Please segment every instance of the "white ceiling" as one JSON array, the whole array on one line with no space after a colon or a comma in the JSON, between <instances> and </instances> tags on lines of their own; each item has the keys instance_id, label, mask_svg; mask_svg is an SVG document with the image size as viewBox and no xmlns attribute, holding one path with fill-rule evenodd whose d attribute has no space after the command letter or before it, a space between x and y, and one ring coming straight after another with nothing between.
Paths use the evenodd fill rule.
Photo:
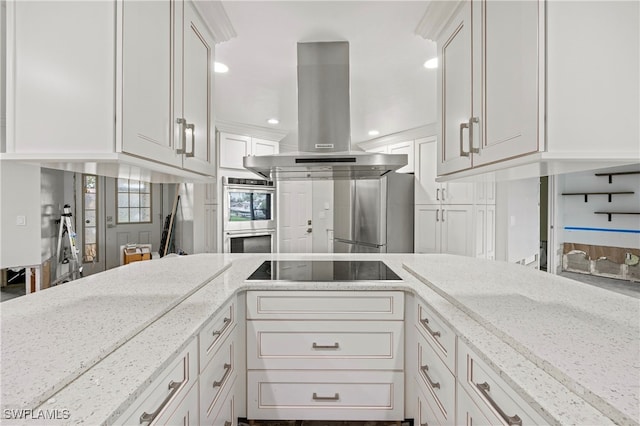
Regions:
<instances>
[{"instance_id":1,"label":"white ceiling","mask_svg":"<svg viewBox=\"0 0 640 426\"><path fill-rule=\"evenodd\" d=\"M351 109L352 144L373 138L367 134L370 129L378 129L382 136L436 122L436 70L425 69L422 63L436 55L435 44L418 36L414 32L426 9L426 1L245 1L223 1L224 7L238 36L216 46L216 61L225 63L231 69L225 74L216 74L215 91L215 120L256 126L271 127L288 132L285 143L297 145L296 42L348 40L350 47ZM277 117L281 122L275 126L267 125L267 119Z\"/></svg>"}]
</instances>

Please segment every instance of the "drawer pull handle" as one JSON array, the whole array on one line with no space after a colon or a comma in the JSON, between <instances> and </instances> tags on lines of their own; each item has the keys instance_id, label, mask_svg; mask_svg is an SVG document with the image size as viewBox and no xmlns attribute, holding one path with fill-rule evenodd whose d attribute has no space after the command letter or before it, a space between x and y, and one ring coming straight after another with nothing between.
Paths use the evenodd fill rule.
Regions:
<instances>
[{"instance_id":1,"label":"drawer pull handle","mask_svg":"<svg viewBox=\"0 0 640 426\"><path fill-rule=\"evenodd\" d=\"M441 383L432 381L432 380L428 374L429 369L427 364L423 366L421 366L421 370L425 376L431 387L435 389L440 389L440 384Z\"/></svg>"},{"instance_id":2,"label":"drawer pull handle","mask_svg":"<svg viewBox=\"0 0 640 426\"><path fill-rule=\"evenodd\" d=\"M224 424L224 426L232 426L232 422L230 421L225 421Z\"/></svg>"},{"instance_id":3,"label":"drawer pull handle","mask_svg":"<svg viewBox=\"0 0 640 426\"><path fill-rule=\"evenodd\" d=\"M214 381L213 384L213 388L215 388L221 386L226 380L231 371L232 364L226 364L225 362L224 366L225 372L221 379L218 381Z\"/></svg>"},{"instance_id":4,"label":"drawer pull handle","mask_svg":"<svg viewBox=\"0 0 640 426\"><path fill-rule=\"evenodd\" d=\"M490 389L490 385L486 382L480 384L476 384L476 386L479 390L482 395L499 414L508 425L513 426L522 426L522 422L521 418L517 415L512 416L508 416L497 404L491 397L489 394Z\"/></svg>"},{"instance_id":5,"label":"drawer pull handle","mask_svg":"<svg viewBox=\"0 0 640 426\"><path fill-rule=\"evenodd\" d=\"M313 342L312 347L314 349L339 349L339 344L340 343L336 342L332 345L319 345L315 342Z\"/></svg>"},{"instance_id":6,"label":"drawer pull handle","mask_svg":"<svg viewBox=\"0 0 640 426\"><path fill-rule=\"evenodd\" d=\"M170 401L179 390L186 381L186 378L184 381L178 382L171 381L168 386L170 392L161 404L155 411L151 413L143 412L140 417L139 422L140 424L147 423L151 423Z\"/></svg>"},{"instance_id":7,"label":"drawer pull handle","mask_svg":"<svg viewBox=\"0 0 640 426\"><path fill-rule=\"evenodd\" d=\"M214 331L213 331L212 335L214 336L218 336L222 334L224 332L231 322L231 318L225 317L223 321L223 326L220 330Z\"/></svg>"},{"instance_id":8,"label":"drawer pull handle","mask_svg":"<svg viewBox=\"0 0 640 426\"><path fill-rule=\"evenodd\" d=\"M326 397L318 396L317 393L313 393L312 399L314 400L321 401L335 401L339 400L339 393L335 393L333 397Z\"/></svg>"},{"instance_id":9,"label":"drawer pull handle","mask_svg":"<svg viewBox=\"0 0 640 426\"><path fill-rule=\"evenodd\" d=\"M441 333L438 331L432 331L428 324L430 324L429 323L428 319L424 318L426 319L421 319L420 321L430 334L434 337L441 337Z\"/></svg>"}]
</instances>

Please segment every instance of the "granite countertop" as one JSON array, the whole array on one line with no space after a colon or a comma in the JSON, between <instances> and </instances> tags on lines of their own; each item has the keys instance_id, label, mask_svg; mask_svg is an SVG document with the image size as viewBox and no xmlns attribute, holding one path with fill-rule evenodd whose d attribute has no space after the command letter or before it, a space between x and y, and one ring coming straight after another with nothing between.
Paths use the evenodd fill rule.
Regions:
<instances>
[{"instance_id":1,"label":"granite countertop","mask_svg":"<svg viewBox=\"0 0 640 426\"><path fill-rule=\"evenodd\" d=\"M229 298L241 291L254 289L291 290L402 290L420 296L474 348L486 357L486 361L528 402L553 424L606 424L612 421L585 401L587 392L598 396L599 388L584 377L584 392L559 378L563 373L571 379L577 370L590 377L600 377L603 365L594 363L594 370L571 367L571 360L551 364L555 369L540 364L540 355L548 351L546 341L513 334L518 327L495 318L496 311L483 316L483 303L474 304L474 295L494 296L512 310L511 304L531 299L535 304L542 296L530 297L527 287L534 284L545 291L558 290L558 298L551 293L546 296L554 301L545 312L546 316L562 315L569 307L577 312L591 309L591 305L614 303L632 311L632 305L605 292L585 293L583 301L564 302L565 294L578 290L571 280L554 277L516 265L444 255L217 255L210 254L136 263L54 288L2 304L2 407L17 406L21 408L68 409L73 416L64 423L111 424L204 326ZM248 275L265 259L296 259L300 258L327 259L382 259L405 281L384 283L358 282L244 282ZM532 314L523 316L519 326L529 331L540 323L540 318ZM617 358L634 374L638 373L637 359ZM627 398L607 401L618 411L625 413ZM598 322L606 305L582 320ZM629 345L638 345L639 339L628 323ZM614 333L610 342L623 348L626 341ZM12 362L32 367L27 373L10 367ZM582 336L580 327L564 330L572 336ZM14 397L8 385L19 387L21 395ZM516 289L510 287L514 277L521 282ZM15 331L22 329L23 323L30 337ZM588 352L583 359L593 352L585 344L580 347ZM5 345L5 335L11 342L17 346ZM608 317L612 322L618 315L613 313ZM548 326L544 321L540 334ZM555 286L569 287L561 291Z\"/></svg>"},{"instance_id":2,"label":"granite countertop","mask_svg":"<svg viewBox=\"0 0 640 426\"><path fill-rule=\"evenodd\" d=\"M174 307L230 265L229 260L223 256L209 257L205 262L198 256L175 256L158 260L133 263L22 297L3 302L0 307L1 343L0 371L2 408L34 408L63 388Z\"/></svg>"},{"instance_id":3,"label":"granite countertop","mask_svg":"<svg viewBox=\"0 0 640 426\"><path fill-rule=\"evenodd\" d=\"M412 259L404 262L404 267L448 301L471 317L534 363L616 422L622 424L637 423L640 418L640 300L535 270L523 271L522 266L500 262L485 262L479 259L463 258L464 266L458 256L434 255L424 259Z\"/></svg>"}]
</instances>

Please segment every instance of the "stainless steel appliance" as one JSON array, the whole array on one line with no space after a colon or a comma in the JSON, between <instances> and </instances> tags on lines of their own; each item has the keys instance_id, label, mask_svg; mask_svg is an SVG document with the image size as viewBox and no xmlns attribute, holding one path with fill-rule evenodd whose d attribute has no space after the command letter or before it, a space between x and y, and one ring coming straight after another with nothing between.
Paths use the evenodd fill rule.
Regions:
<instances>
[{"instance_id":1,"label":"stainless steel appliance","mask_svg":"<svg viewBox=\"0 0 640 426\"><path fill-rule=\"evenodd\" d=\"M412 253L414 248L414 176L410 174L403 174L392 172L377 180L335 180L334 185L334 253Z\"/></svg>"},{"instance_id":2,"label":"stainless steel appliance","mask_svg":"<svg viewBox=\"0 0 640 426\"><path fill-rule=\"evenodd\" d=\"M226 253L271 253L274 251L275 237L275 230L255 230L251 231L224 231L223 251Z\"/></svg>"},{"instance_id":3,"label":"stainless steel appliance","mask_svg":"<svg viewBox=\"0 0 640 426\"><path fill-rule=\"evenodd\" d=\"M356 147L351 147L350 121L349 42L314 42L297 44L298 78L298 139L299 151L267 156L248 156L243 159L244 167L264 177L277 180L326 179L376 179L407 164L408 156L404 154L367 153Z\"/></svg>"},{"instance_id":4,"label":"stainless steel appliance","mask_svg":"<svg viewBox=\"0 0 640 426\"><path fill-rule=\"evenodd\" d=\"M294 260L280 260L276 261L265 261L246 279L250 281L368 281L402 281L402 279L382 261L341 261Z\"/></svg>"},{"instance_id":5,"label":"stainless steel appliance","mask_svg":"<svg viewBox=\"0 0 640 426\"><path fill-rule=\"evenodd\" d=\"M275 187L273 181L226 177L223 180L223 251L229 253L266 253L273 252L276 228L275 213Z\"/></svg>"}]
</instances>

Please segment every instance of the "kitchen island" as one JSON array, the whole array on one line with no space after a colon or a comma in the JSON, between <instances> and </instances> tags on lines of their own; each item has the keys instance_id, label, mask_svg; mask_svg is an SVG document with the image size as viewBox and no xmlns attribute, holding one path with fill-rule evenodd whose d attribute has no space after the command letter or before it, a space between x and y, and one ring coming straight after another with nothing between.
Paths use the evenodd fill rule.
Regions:
<instances>
[{"instance_id":1,"label":"kitchen island","mask_svg":"<svg viewBox=\"0 0 640 426\"><path fill-rule=\"evenodd\" d=\"M304 290L399 291L421 300L455 331L459 341L473 349L512 390L550 424L637 424L639 418L640 348L640 301L517 265L444 255L210 255L176 257L135 263L1 304L2 345L1 372L3 422L14 423L10 410L67 410L56 421L62 424L113 424L127 409L220 310L229 299L253 290ZM244 280L266 259L301 259L381 259L403 279L398 282L249 282ZM413 380L406 380L408 402ZM410 327L406 327L406 339L410 340ZM404 412L411 414L411 403Z\"/></svg>"}]
</instances>

